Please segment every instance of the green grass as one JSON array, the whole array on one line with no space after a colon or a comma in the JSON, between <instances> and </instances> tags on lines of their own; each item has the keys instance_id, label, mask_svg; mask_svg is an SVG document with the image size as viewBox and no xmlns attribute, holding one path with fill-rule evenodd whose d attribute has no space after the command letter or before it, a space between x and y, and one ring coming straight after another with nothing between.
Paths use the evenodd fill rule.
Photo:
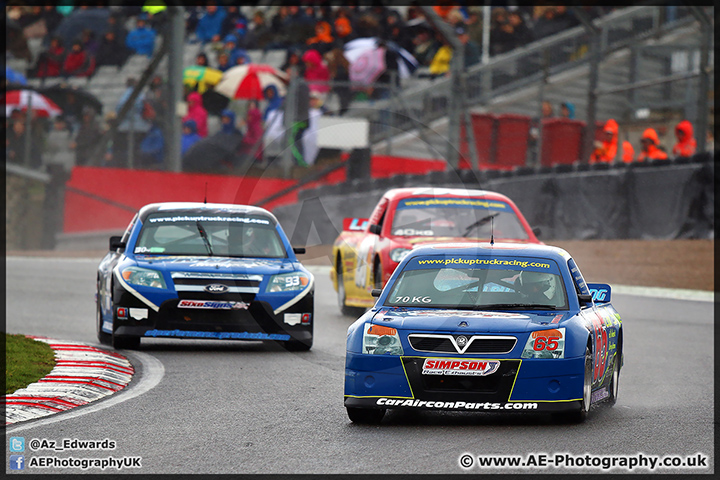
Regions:
<instances>
[{"instance_id":1,"label":"green grass","mask_svg":"<svg viewBox=\"0 0 720 480\"><path fill-rule=\"evenodd\" d=\"M37 341L22 335L5 334L6 338L6 394L10 394L17 390L35 382L49 373L55 366L54 350L46 343Z\"/></svg>"}]
</instances>

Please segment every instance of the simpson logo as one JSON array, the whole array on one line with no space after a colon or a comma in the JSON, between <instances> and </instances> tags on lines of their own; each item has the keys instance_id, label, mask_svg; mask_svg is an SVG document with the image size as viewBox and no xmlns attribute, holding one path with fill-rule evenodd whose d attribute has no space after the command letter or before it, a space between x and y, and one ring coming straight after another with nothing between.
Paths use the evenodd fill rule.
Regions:
<instances>
[{"instance_id":1,"label":"simpson logo","mask_svg":"<svg viewBox=\"0 0 720 480\"><path fill-rule=\"evenodd\" d=\"M424 360L422 375L460 375L483 376L489 375L495 372L500 367L500 362L495 360L488 361L482 360L475 361L465 360L452 360L428 358Z\"/></svg>"},{"instance_id":2,"label":"simpson logo","mask_svg":"<svg viewBox=\"0 0 720 480\"><path fill-rule=\"evenodd\" d=\"M237 310L242 309L247 310L249 306L243 302L236 302L232 301L228 302L224 302L200 300L181 300L178 304L179 309L180 308L215 309L222 309Z\"/></svg>"}]
</instances>

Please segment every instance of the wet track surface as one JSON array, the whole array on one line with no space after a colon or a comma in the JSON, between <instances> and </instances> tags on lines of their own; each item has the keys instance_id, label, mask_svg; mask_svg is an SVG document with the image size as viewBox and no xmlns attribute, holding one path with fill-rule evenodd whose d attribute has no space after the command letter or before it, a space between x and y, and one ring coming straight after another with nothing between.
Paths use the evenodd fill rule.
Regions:
<instances>
[{"instance_id":1,"label":"wet track surface","mask_svg":"<svg viewBox=\"0 0 720 480\"><path fill-rule=\"evenodd\" d=\"M615 295L613 303L622 316L625 330L625 364L620 381L619 402L612 408L594 409L585 423L577 425L554 425L548 417L528 414L508 414L417 412L390 412L379 426L361 426L350 423L343 406L345 331L354 319L340 315L327 270L316 271L315 344L310 352L290 353L275 345L234 341L144 340L138 352L123 351L138 372L125 390L91 406L8 427L5 435L36 439L113 440L117 446L111 450L24 451L26 463L36 456L79 459L141 457L141 469L128 469L133 473L485 473L603 473L602 468L554 468L464 469L459 466L460 455L526 455L531 453L591 455L709 455L709 469L694 470L699 473L714 472L713 303ZM95 270L99 259L61 259L8 257L6 263L7 331L98 345L95 333ZM76 473L82 470L56 467L25 469L32 473ZM659 469L658 473L691 472L687 469ZM632 471L650 473L648 469L637 468Z\"/></svg>"}]
</instances>

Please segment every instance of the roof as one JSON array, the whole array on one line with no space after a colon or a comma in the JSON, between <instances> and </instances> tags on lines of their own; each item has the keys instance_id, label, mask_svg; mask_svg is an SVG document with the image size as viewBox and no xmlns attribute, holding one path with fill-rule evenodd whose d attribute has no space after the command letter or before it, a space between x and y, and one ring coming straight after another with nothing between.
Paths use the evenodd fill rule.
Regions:
<instances>
[{"instance_id":1,"label":"roof","mask_svg":"<svg viewBox=\"0 0 720 480\"><path fill-rule=\"evenodd\" d=\"M484 255L507 256L538 257L552 259L562 263L571 258L570 254L562 248L542 244L522 243L495 243L492 245L488 242L471 244L465 243L448 243L434 244L418 247L414 249L407 255L406 260L415 256L446 254L480 256Z\"/></svg>"},{"instance_id":2,"label":"roof","mask_svg":"<svg viewBox=\"0 0 720 480\"><path fill-rule=\"evenodd\" d=\"M397 188L389 190L383 195L391 200L413 196L420 196L443 197L453 196L462 197L480 197L504 201L512 203L508 197L500 193L484 190L475 189L455 188L425 187L407 187L405 188Z\"/></svg>"},{"instance_id":3,"label":"roof","mask_svg":"<svg viewBox=\"0 0 720 480\"><path fill-rule=\"evenodd\" d=\"M274 223L278 223L276 217L270 212L260 207L246 205L213 203L191 202L164 202L145 205L139 210L139 217L142 222L149 214L157 212L173 212L194 213L199 214L206 213L212 213L220 211L236 214L255 215L264 216L272 219Z\"/></svg>"}]
</instances>

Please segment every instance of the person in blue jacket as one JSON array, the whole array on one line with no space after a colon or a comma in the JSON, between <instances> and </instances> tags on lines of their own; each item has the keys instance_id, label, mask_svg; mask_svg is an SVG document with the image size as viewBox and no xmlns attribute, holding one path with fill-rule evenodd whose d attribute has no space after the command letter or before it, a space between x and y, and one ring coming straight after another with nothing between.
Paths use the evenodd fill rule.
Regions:
<instances>
[{"instance_id":1,"label":"person in blue jacket","mask_svg":"<svg viewBox=\"0 0 720 480\"><path fill-rule=\"evenodd\" d=\"M152 126L142 141L140 146L141 156L141 165L148 168L162 168L164 159L164 138L162 129L158 122L153 122Z\"/></svg>"},{"instance_id":2,"label":"person in blue jacket","mask_svg":"<svg viewBox=\"0 0 720 480\"><path fill-rule=\"evenodd\" d=\"M211 41L219 41L222 30L223 24L227 14L224 8L213 5L207 5L205 14L199 19L195 32L199 40L203 43L207 43Z\"/></svg>"},{"instance_id":3,"label":"person in blue jacket","mask_svg":"<svg viewBox=\"0 0 720 480\"><path fill-rule=\"evenodd\" d=\"M149 57L152 56L154 49L156 36L156 32L148 26L144 17L140 16L136 23L136 28L127 35L126 40L126 46L138 54L145 55Z\"/></svg>"},{"instance_id":4,"label":"person in blue jacket","mask_svg":"<svg viewBox=\"0 0 720 480\"><path fill-rule=\"evenodd\" d=\"M183 122L182 129L183 133L181 139L181 155L184 155L194 144L198 142L201 138L197 132L197 123L193 120L187 120Z\"/></svg>"}]
</instances>

